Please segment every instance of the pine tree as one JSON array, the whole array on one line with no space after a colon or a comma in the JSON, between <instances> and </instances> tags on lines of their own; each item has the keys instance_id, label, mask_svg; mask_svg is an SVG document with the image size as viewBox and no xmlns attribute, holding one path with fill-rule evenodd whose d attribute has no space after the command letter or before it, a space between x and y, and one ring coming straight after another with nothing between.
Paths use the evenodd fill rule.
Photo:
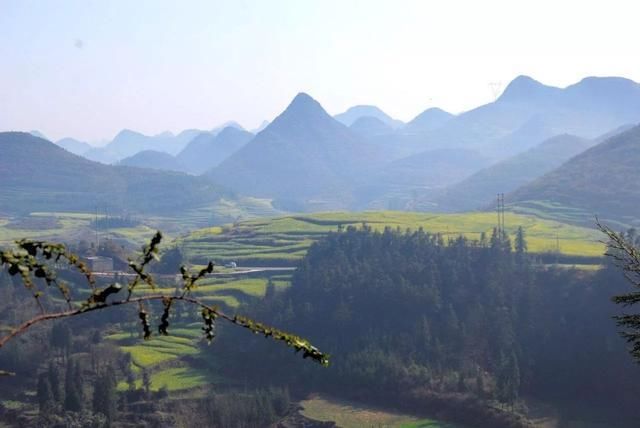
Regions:
<instances>
[{"instance_id":1,"label":"pine tree","mask_svg":"<svg viewBox=\"0 0 640 428\"><path fill-rule=\"evenodd\" d=\"M65 395L64 406L65 410L76 412L80 411L82 408L82 404L81 399L79 393L77 389L77 383L74 377L74 367L72 361L72 359L68 359L68 362L65 374Z\"/></svg>"},{"instance_id":2,"label":"pine tree","mask_svg":"<svg viewBox=\"0 0 640 428\"><path fill-rule=\"evenodd\" d=\"M53 326L51 333L50 344L55 348L59 349L64 356L68 356L70 349L72 340L71 335L71 331L69 327L66 323L58 323Z\"/></svg>"},{"instance_id":3,"label":"pine tree","mask_svg":"<svg viewBox=\"0 0 640 428\"><path fill-rule=\"evenodd\" d=\"M117 406L116 385L115 372L109 367L97 377L95 384L92 403L92 406L94 413L102 413L106 418L107 422L107 426L111 426L116 416Z\"/></svg>"},{"instance_id":4,"label":"pine tree","mask_svg":"<svg viewBox=\"0 0 640 428\"><path fill-rule=\"evenodd\" d=\"M526 252L527 250L527 244L525 238L525 233L522 227L523 226L520 226L517 231L516 235L515 244L516 253L520 255Z\"/></svg>"},{"instance_id":5,"label":"pine tree","mask_svg":"<svg viewBox=\"0 0 640 428\"><path fill-rule=\"evenodd\" d=\"M518 359L514 351L510 352L509 356L502 354L501 363L499 370L497 382L498 396L499 400L512 406L518 398L520 385L520 375Z\"/></svg>"},{"instance_id":6,"label":"pine tree","mask_svg":"<svg viewBox=\"0 0 640 428\"><path fill-rule=\"evenodd\" d=\"M75 388L81 403L84 402L84 385L81 367L79 361L76 361L74 368L74 377L73 377L75 384Z\"/></svg>"},{"instance_id":7,"label":"pine tree","mask_svg":"<svg viewBox=\"0 0 640 428\"><path fill-rule=\"evenodd\" d=\"M50 408L54 405L54 399L48 377L46 373L41 373L38 378L37 391L37 396L40 413L44 412Z\"/></svg>"},{"instance_id":8,"label":"pine tree","mask_svg":"<svg viewBox=\"0 0 640 428\"><path fill-rule=\"evenodd\" d=\"M48 370L48 378L54 400L57 404L62 402L62 396L60 380L60 374L57 365L50 360Z\"/></svg>"}]
</instances>

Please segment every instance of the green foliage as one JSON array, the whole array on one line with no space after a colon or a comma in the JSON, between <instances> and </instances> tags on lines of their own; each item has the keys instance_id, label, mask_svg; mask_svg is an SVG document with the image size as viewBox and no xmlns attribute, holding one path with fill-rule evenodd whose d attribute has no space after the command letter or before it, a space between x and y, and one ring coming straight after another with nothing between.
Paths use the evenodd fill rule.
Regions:
<instances>
[{"instance_id":1,"label":"green foliage","mask_svg":"<svg viewBox=\"0 0 640 428\"><path fill-rule=\"evenodd\" d=\"M68 411L77 412L82 409L82 392L78 388L78 382L82 380L75 377L79 375L79 370L74 371L74 366L71 358L69 358L67 362L67 367L65 371L65 392L64 409Z\"/></svg>"},{"instance_id":2,"label":"green foliage","mask_svg":"<svg viewBox=\"0 0 640 428\"><path fill-rule=\"evenodd\" d=\"M608 249L607 254L623 271L627 280L633 287L634 291L612 297L614 302L625 307L630 307L640 303L640 251L637 246L637 238L635 229L631 229L626 233L618 233L598 222L599 229L608 237ZM634 359L640 363L640 314L624 314L615 316L618 325L624 329L621 334L631 346L630 352Z\"/></svg>"},{"instance_id":3,"label":"green foliage","mask_svg":"<svg viewBox=\"0 0 640 428\"><path fill-rule=\"evenodd\" d=\"M366 397L373 402L412 406L411 409L431 410L471 425L482 417L512 420L503 414L518 409L519 397L526 394L563 403L575 401L575 390L590 390L587 407L615 407L630 390L640 392L637 372L624 361L624 343L615 341L614 324L607 321L613 312L606 299L623 284L608 267L595 271L580 271L537 264L534 256L514 252L507 238L496 233L491 239L472 241L463 237L449 240L420 230L405 232L348 227L341 232L331 233L313 245L293 276L291 286L252 306L251 315L285 327L295 325L301 333L314 337L322 347L336 357L331 371L319 373L311 366L296 364L285 369L278 366L278 355L261 363L260 370L246 369L254 354L262 355L266 346L258 339L250 342L241 357L223 345L225 364L232 374L255 376L266 383L306 381L306 391L324 391L333 395ZM495 415L482 401L496 397L509 407L496 404ZM628 418L637 413L631 402L623 407ZM597 391L589 386L598 377ZM488 423L482 426L510 426Z\"/></svg>"},{"instance_id":4,"label":"green foliage","mask_svg":"<svg viewBox=\"0 0 640 428\"><path fill-rule=\"evenodd\" d=\"M115 420L117 411L116 381L114 370L110 366L100 374L95 382L92 403L92 408L95 413L99 413L105 416L109 427L114 420Z\"/></svg>"}]
</instances>

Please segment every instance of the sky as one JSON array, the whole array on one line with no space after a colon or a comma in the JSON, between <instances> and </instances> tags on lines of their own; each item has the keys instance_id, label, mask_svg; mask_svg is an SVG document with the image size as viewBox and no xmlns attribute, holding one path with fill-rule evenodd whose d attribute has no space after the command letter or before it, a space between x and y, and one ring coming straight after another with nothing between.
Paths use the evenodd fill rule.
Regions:
<instances>
[{"instance_id":1,"label":"sky","mask_svg":"<svg viewBox=\"0 0 640 428\"><path fill-rule=\"evenodd\" d=\"M496 89L523 73L549 85L564 87L588 76L623 76L640 82L640 56L638 52L640 3L632 0L624 1L412 0L249 0L207 1L121 0L0 0L0 130L37 130L54 140L68 136L95 143L111 138L124 127L149 134L193 128L210 129L231 119L250 129L278 115L298 92L308 92L333 115L357 104L374 104L394 117L406 121L432 106L458 113L494 100Z\"/></svg>"}]
</instances>

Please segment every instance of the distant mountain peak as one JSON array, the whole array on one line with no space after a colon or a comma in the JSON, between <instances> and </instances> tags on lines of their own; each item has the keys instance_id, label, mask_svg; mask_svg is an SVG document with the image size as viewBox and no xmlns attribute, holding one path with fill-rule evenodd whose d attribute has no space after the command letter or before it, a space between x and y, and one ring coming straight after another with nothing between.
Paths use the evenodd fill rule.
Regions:
<instances>
[{"instance_id":1,"label":"distant mountain peak","mask_svg":"<svg viewBox=\"0 0 640 428\"><path fill-rule=\"evenodd\" d=\"M286 119L295 119L302 118L306 119L314 117L325 117L329 118L329 116L320 103L306 93L302 92L297 94L285 110L273 123Z\"/></svg>"},{"instance_id":2,"label":"distant mountain peak","mask_svg":"<svg viewBox=\"0 0 640 428\"><path fill-rule=\"evenodd\" d=\"M300 91L294 98L289 105L285 111L290 110L294 110L303 109L308 110L312 109L324 111L321 105L316 100L306 93Z\"/></svg>"},{"instance_id":3,"label":"distant mountain peak","mask_svg":"<svg viewBox=\"0 0 640 428\"><path fill-rule=\"evenodd\" d=\"M394 119L378 107L373 105L355 105L346 110L345 112L335 115L334 118L347 126L351 126L355 121L362 117L368 116L375 117L393 128L397 128L403 125L401 121Z\"/></svg>"},{"instance_id":4,"label":"distant mountain peak","mask_svg":"<svg viewBox=\"0 0 640 428\"><path fill-rule=\"evenodd\" d=\"M439 108L435 107L431 107L422 112L409 122L401 129L404 134L417 134L432 131L442 126L454 117L454 115Z\"/></svg>"},{"instance_id":5,"label":"distant mountain peak","mask_svg":"<svg viewBox=\"0 0 640 428\"><path fill-rule=\"evenodd\" d=\"M520 75L510 82L497 101L526 101L544 94L554 91L559 91L561 89L547 86L529 76L524 75Z\"/></svg>"},{"instance_id":6,"label":"distant mountain peak","mask_svg":"<svg viewBox=\"0 0 640 428\"><path fill-rule=\"evenodd\" d=\"M143 136L143 134L139 133L139 132L124 128L114 137L114 141L115 140L122 138L134 136L138 137L139 136Z\"/></svg>"}]
</instances>

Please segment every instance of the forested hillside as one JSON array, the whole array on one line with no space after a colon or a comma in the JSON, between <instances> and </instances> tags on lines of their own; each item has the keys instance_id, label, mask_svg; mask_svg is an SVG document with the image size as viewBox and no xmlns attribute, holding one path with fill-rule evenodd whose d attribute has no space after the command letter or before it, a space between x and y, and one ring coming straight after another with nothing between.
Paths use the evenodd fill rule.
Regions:
<instances>
[{"instance_id":1,"label":"forested hillside","mask_svg":"<svg viewBox=\"0 0 640 428\"><path fill-rule=\"evenodd\" d=\"M639 394L640 371L630 362L622 339L617 337L611 316L616 312L608 297L627 287L618 270L608 268L591 272L551 268L535 263L526 251L526 239L520 234L513 237L483 236L475 242L460 237L451 241L420 231L413 232L358 230L351 227L314 244L293 277L291 288L280 292L268 291L265 300L251 312L284 326L294 326L332 354L333 368L326 372L294 362L286 367L277 363L284 354L268 352L259 338L242 355L227 359L225 364L244 374L256 355L262 355L260 364L248 375L268 384L274 381L295 384L303 390L322 390L341 397L355 397L389 405L401 405L415 412L433 412L448 419L481 427L522 426L510 413L487 409L481 402L490 402L494 407L526 413L521 398L532 397L556 403L565 421L601 420L609 426L631 426L640 414L630 398Z\"/></svg>"},{"instance_id":2,"label":"forested hillside","mask_svg":"<svg viewBox=\"0 0 640 428\"><path fill-rule=\"evenodd\" d=\"M640 180L640 126L631 129L614 136L577 156L535 181L518 189L508 197L510 202L525 206L532 201L544 201L584 211L582 217L574 220L591 223L595 214L606 220L612 220L624 225L637 225L640 217L640 188L637 184ZM553 209L541 209L547 215L553 215Z\"/></svg>"}]
</instances>

